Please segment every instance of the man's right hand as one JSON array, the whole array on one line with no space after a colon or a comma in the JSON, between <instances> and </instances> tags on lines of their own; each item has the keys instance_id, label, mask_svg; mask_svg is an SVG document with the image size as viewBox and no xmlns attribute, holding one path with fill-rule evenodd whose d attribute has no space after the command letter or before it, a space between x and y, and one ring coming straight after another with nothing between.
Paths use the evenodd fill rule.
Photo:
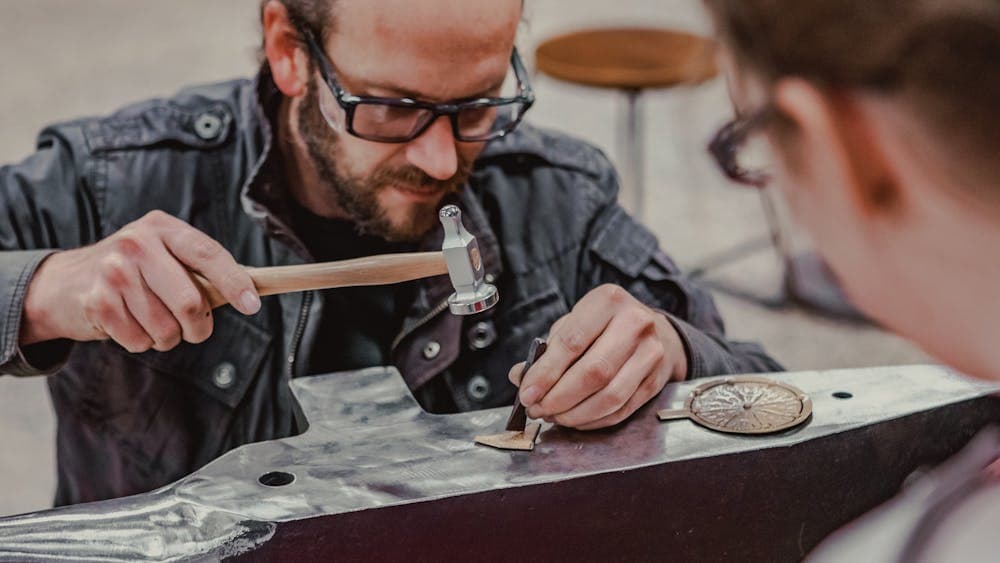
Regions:
<instances>
[{"instance_id":1,"label":"man's right hand","mask_svg":"<svg viewBox=\"0 0 1000 563\"><path fill-rule=\"evenodd\" d=\"M260 300L251 277L218 242L183 221L159 211L153 211L124 227L109 237L91 246L55 253L44 260L30 282L25 300L20 342L22 346L59 338L81 341L112 339L134 354L151 349L166 351L185 341L199 344L212 334L213 323L210 304L192 278L191 271L201 274L239 311L250 316L260 309Z\"/></svg>"}]
</instances>

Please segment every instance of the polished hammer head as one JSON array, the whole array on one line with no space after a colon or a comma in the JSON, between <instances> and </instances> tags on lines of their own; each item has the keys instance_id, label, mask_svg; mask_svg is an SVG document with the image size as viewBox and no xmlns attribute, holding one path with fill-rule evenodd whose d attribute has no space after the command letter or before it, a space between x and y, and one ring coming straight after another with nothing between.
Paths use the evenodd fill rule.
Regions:
<instances>
[{"instance_id":1,"label":"polished hammer head","mask_svg":"<svg viewBox=\"0 0 1000 563\"><path fill-rule=\"evenodd\" d=\"M440 210L439 217L444 229L444 238L442 248L451 281L456 291L448 300L450 311L457 315L468 315L487 310L498 302L498 293L496 287L484 281L484 270L478 244L475 238L464 227L461 221L461 211L456 205L447 205Z\"/></svg>"}]
</instances>

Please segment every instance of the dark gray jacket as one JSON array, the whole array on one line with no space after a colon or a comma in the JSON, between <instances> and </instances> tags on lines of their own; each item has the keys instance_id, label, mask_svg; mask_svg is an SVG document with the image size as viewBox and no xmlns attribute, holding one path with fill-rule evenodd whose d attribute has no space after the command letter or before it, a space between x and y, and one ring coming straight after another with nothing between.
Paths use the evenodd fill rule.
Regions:
<instances>
[{"instance_id":1,"label":"dark gray jacket","mask_svg":"<svg viewBox=\"0 0 1000 563\"><path fill-rule=\"evenodd\" d=\"M156 208L177 216L221 242L242 265L263 266L303 263L309 257L288 226L269 118L280 98L266 73L255 79L187 89L173 98L141 102L104 118L80 120L47 128L40 135L36 152L19 164L0 168L0 311L0 373L47 374L58 419L59 504L97 500L146 491L173 481L240 444L287 436L302 428L286 380L303 375L304 355L322 335L314 333L323 304L320 294L308 292L264 298L261 313L247 318L226 307L217 311L213 336L201 345L183 344L171 351L130 354L112 342L52 342L19 349L18 332L26 287L38 263L51 251L89 245ZM617 180L611 165L600 151L581 142L526 126L487 147L459 200L469 229L479 240L486 270L500 290L500 304L488 313L462 319L445 312L445 299L452 289L446 276L423 281L392 350L393 361L428 410L471 410L510 404L516 389L506 380L509 367L525 355L530 338L542 335L586 293L603 282L622 285L642 301L666 312L681 334L689 355L690 377L780 369L758 346L726 341L720 317L709 296L686 281L658 246L655 237L616 205ZM440 248L441 232L434 232L422 244L427 249Z\"/></svg>"}]
</instances>

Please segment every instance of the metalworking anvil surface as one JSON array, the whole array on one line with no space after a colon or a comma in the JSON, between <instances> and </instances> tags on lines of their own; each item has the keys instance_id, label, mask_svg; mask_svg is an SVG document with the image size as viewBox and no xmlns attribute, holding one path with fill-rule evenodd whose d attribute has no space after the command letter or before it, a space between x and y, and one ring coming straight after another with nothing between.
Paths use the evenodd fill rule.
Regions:
<instances>
[{"instance_id":1,"label":"metalworking anvil surface","mask_svg":"<svg viewBox=\"0 0 1000 563\"><path fill-rule=\"evenodd\" d=\"M507 452L475 445L472 436L502 429L508 408L451 415L423 413L396 370L381 368L297 379L291 384L310 426L300 436L241 446L177 482L151 493L0 519L0 560L159 560L240 558L267 560L525 560L797 560L830 531L891 496L914 469L952 455L981 426L1000 419L1000 400L992 396L998 386L966 380L941 367L906 367L772 374L775 379L797 386L813 398L813 416L806 424L772 436L723 435L686 421L660 423L655 409L679 407L691 389L705 380L671 384L657 398L616 429L587 433L545 426L534 452ZM295 476L290 484L271 487L260 482L280 483L284 473ZM850 399L835 398L835 392L850 392Z\"/></svg>"}]
</instances>

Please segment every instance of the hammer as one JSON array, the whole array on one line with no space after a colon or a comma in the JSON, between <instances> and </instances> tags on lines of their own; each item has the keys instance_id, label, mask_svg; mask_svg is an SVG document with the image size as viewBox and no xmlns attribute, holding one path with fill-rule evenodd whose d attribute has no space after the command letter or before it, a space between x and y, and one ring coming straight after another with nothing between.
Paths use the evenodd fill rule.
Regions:
<instances>
[{"instance_id":1,"label":"hammer","mask_svg":"<svg viewBox=\"0 0 1000 563\"><path fill-rule=\"evenodd\" d=\"M484 281L484 271L478 242L462 225L460 209L454 205L447 205L440 210L439 217L444 229L444 238L441 252L428 252L387 254L340 261L298 265L254 268L246 268L261 296L309 290L318 290L345 287L392 284L448 273L455 291L448 299L449 309L455 315L469 315L489 309L499 301L496 287ZM225 304L226 300L206 279L197 274L192 274L209 301L212 308Z\"/></svg>"}]
</instances>

